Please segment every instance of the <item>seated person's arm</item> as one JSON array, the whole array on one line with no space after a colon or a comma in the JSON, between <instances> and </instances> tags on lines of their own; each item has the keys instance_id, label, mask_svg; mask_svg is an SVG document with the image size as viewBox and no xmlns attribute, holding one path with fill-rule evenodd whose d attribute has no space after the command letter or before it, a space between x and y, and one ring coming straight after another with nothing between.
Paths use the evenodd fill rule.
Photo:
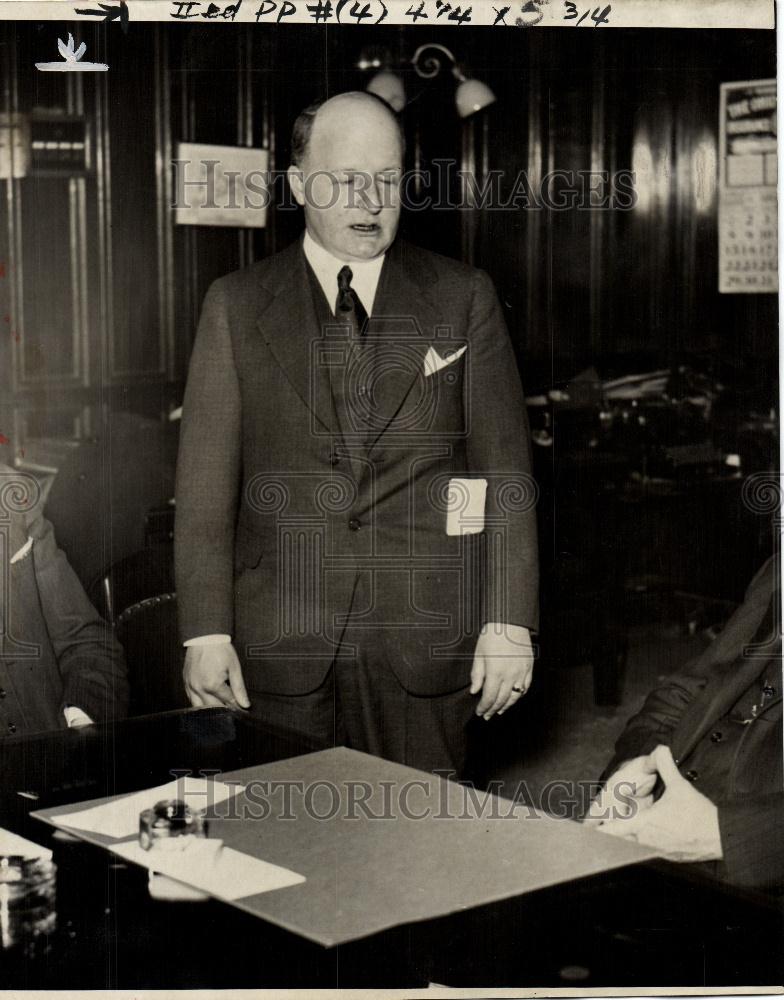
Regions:
<instances>
[{"instance_id":1,"label":"seated person's arm","mask_svg":"<svg viewBox=\"0 0 784 1000\"><path fill-rule=\"evenodd\" d=\"M62 710L69 725L86 724L124 716L127 712L128 686L124 655L110 627L93 608L65 555L57 546L52 525L42 517L38 517L27 530L34 540L35 573L42 609L63 682ZM79 710L86 719L73 710Z\"/></svg>"},{"instance_id":2,"label":"seated person's arm","mask_svg":"<svg viewBox=\"0 0 784 1000\"><path fill-rule=\"evenodd\" d=\"M674 861L696 862L720 859L723 855L717 806L679 773L668 746L660 745L646 758L643 766L653 779L650 784L651 790L657 776L665 788L660 798L654 803L651 794L645 797L624 815L611 815L596 822L596 828L604 832L657 849L662 856Z\"/></svg>"},{"instance_id":3,"label":"seated person's arm","mask_svg":"<svg viewBox=\"0 0 784 1000\"><path fill-rule=\"evenodd\" d=\"M780 889L784 883L784 791L770 794L739 796L725 803L714 804L678 772L669 747L659 746L649 757L647 766L662 778L665 790L658 802L645 802L625 815L616 814L594 822L599 830L658 849L669 860L685 862L720 861L719 874L734 884L762 889Z\"/></svg>"},{"instance_id":4,"label":"seated person's arm","mask_svg":"<svg viewBox=\"0 0 784 1000\"><path fill-rule=\"evenodd\" d=\"M650 754L658 744L668 745L673 731L691 702L701 693L711 675L718 665L733 662L741 653L762 621L769 602L775 570L773 563L769 560L757 574L748 587L742 604L731 617L722 631L702 653L681 670L667 677L664 683L649 695L639 713L630 719L616 744L614 756L603 773L601 780L605 780L625 762Z\"/></svg>"}]
</instances>

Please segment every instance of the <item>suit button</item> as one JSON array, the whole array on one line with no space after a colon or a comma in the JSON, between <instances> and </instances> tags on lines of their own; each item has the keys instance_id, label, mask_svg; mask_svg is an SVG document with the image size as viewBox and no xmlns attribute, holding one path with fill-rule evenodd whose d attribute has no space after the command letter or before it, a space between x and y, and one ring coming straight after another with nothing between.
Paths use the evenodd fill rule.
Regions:
<instances>
[{"instance_id":1,"label":"suit button","mask_svg":"<svg viewBox=\"0 0 784 1000\"><path fill-rule=\"evenodd\" d=\"M719 731L715 731L711 734L710 738L712 742L717 743L721 742L723 738L723 733Z\"/></svg>"},{"instance_id":2,"label":"suit button","mask_svg":"<svg viewBox=\"0 0 784 1000\"><path fill-rule=\"evenodd\" d=\"M17 730L17 726L12 722L8 724L8 729L9 733L14 734Z\"/></svg>"},{"instance_id":3,"label":"suit button","mask_svg":"<svg viewBox=\"0 0 784 1000\"><path fill-rule=\"evenodd\" d=\"M6 693L5 689L1 689L0 687L0 699L4 699L6 697Z\"/></svg>"},{"instance_id":4,"label":"suit button","mask_svg":"<svg viewBox=\"0 0 784 1000\"><path fill-rule=\"evenodd\" d=\"M332 466L337 466L340 461L340 457L334 453L330 455L329 461Z\"/></svg>"},{"instance_id":5,"label":"suit button","mask_svg":"<svg viewBox=\"0 0 784 1000\"><path fill-rule=\"evenodd\" d=\"M361 522L358 518L353 518L349 520L349 526L350 530L355 531L355 532L360 530L362 526Z\"/></svg>"},{"instance_id":6,"label":"suit button","mask_svg":"<svg viewBox=\"0 0 784 1000\"><path fill-rule=\"evenodd\" d=\"M696 770L690 769L685 774L686 779L691 782L695 782L698 777L698 773Z\"/></svg>"},{"instance_id":7,"label":"suit button","mask_svg":"<svg viewBox=\"0 0 784 1000\"><path fill-rule=\"evenodd\" d=\"M767 682L763 687L762 691L764 695L768 698L772 697L775 693L775 687Z\"/></svg>"}]
</instances>

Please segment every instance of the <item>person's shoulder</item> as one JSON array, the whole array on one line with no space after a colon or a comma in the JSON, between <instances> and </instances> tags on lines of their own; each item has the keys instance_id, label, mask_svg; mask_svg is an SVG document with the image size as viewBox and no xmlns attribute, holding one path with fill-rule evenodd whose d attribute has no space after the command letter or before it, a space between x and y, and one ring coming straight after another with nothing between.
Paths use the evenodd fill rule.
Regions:
<instances>
[{"instance_id":1,"label":"person's shoulder","mask_svg":"<svg viewBox=\"0 0 784 1000\"><path fill-rule=\"evenodd\" d=\"M395 247L407 267L421 274L429 274L437 280L461 283L472 283L483 276L484 272L462 261L418 246L402 239L395 242Z\"/></svg>"},{"instance_id":2,"label":"person's shoulder","mask_svg":"<svg viewBox=\"0 0 784 1000\"><path fill-rule=\"evenodd\" d=\"M229 302L235 302L257 297L265 292L276 292L279 286L290 274L298 256L301 252L301 241L297 240L282 250L244 267L228 273L216 279L209 288L208 294L222 296Z\"/></svg>"}]
</instances>

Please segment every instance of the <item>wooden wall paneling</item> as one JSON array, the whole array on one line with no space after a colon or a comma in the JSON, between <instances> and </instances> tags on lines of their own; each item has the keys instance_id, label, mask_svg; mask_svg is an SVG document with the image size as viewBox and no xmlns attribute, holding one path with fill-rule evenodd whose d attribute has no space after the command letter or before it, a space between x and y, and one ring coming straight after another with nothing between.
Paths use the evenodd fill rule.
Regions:
<instances>
[{"instance_id":1,"label":"wooden wall paneling","mask_svg":"<svg viewBox=\"0 0 784 1000\"><path fill-rule=\"evenodd\" d=\"M519 249L524 271L526 344L530 353L549 353L548 348L552 342L553 332L546 307L547 296L546 289L542 287L542 277L546 270L543 266L543 256L546 252L542 212L533 208L522 209L523 227L523 242ZM529 70L527 100L522 106L527 112L525 121L526 149L524 164L528 184L535 192L541 184L547 152L547 125L549 121L549 102L546 90L543 86L543 73L541 51L532 34L527 33ZM519 248L509 247L513 254Z\"/></svg>"},{"instance_id":2,"label":"wooden wall paneling","mask_svg":"<svg viewBox=\"0 0 784 1000\"><path fill-rule=\"evenodd\" d=\"M0 273L0 436L0 460L7 462L12 460L15 447L15 440L13 405L13 382L17 363L16 356L18 349L15 339L17 333L14 322L13 299L13 289L8 266L11 254L10 248L13 232L11 217L14 201L11 180L0 179L0 262L2 266ZM10 114L13 100L12 92L14 79L13 67L15 54L13 22L3 22L0 26L0 114Z\"/></svg>"},{"instance_id":3,"label":"wooden wall paneling","mask_svg":"<svg viewBox=\"0 0 784 1000\"><path fill-rule=\"evenodd\" d=\"M248 148L254 147L254 137L253 104L254 99L253 80L253 29L249 24L241 27L237 35L237 110L236 145ZM237 227L239 266L246 267L253 263L255 256L254 229L246 227Z\"/></svg>"},{"instance_id":4,"label":"wooden wall paneling","mask_svg":"<svg viewBox=\"0 0 784 1000\"><path fill-rule=\"evenodd\" d=\"M606 308L607 244L608 227L607 212L601 207L589 210L590 228L589 261L589 290L588 319L590 331L589 344L590 351L594 354L601 351L607 320ZM606 172L611 178L616 169L614 150L611 138L612 132L608 127L607 81L607 63L604 43L599 39L595 67L591 80L591 112L590 169L592 177L601 172Z\"/></svg>"},{"instance_id":5,"label":"wooden wall paneling","mask_svg":"<svg viewBox=\"0 0 784 1000\"><path fill-rule=\"evenodd\" d=\"M109 35L110 64L105 146L109 152L105 180L108 222L107 241L112 309L109 346L111 382L126 384L164 378L167 368L165 333L160 327L158 202L155 179L156 133L154 25L145 25L145 30L130 32L125 36L117 31Z\"/></svg>"},{"instance_id":6,"label":"wooden wall paneling","mask_svg":"<svg viewBox=\"0 0 784 1000\"><path fill-rule=\"evenodd\" d=\"M22 364L24 326L23 305L23 274L21 266L22 253L21 220L21 180L8 178L4 183L6 188L6 214L7 236L4 286L7 292L7 307L14 333L11 346L11 367L10 392L17 393L21 382L20 371ZM20 107L17 68L17 33L13 24L7 26L8 45L4 94L5 109L12 115L18 112Z\"/></svg>"},{"instance_id":7,"label":"wooden wall paneling","mask_svg":"<svg viewBox=\"0 0 784 1000\"><path fill-rule=\"evenodd\" d=\"M85 176L73 176L68 179L68 196L70 227L70 273L72 286L74 342L74 372L83 388L90 385L90 349L91 345L89 317L88 252L87 212L87 180ZM73 74L68 80L68 109L70 114L86 117L85 96L85 80L83 74ZM77 45L83 36L80 30Z\"/></svg>"},{"instance_id":8,"label":"wooden wall paneling","mask_svg":"<svg viewBox=\"0 0 784 1000\"><path fill-rule=\"evenodd\" d=\"M172 234L174 322L184 360L184 375L197 325L200 302L196 302L195 243L196 230L189 226L177 226L172 221ZM172 156L176 155L177 143L181 141L191 141L195 131L195 106L189 99L189 90L186 73L183 64L183 50L187 42L189 28L182 27L179 31L166 30L169 70L168 77L170 116L170 129ZM170 183L173 188L173 168L169 166Z\"/></svg>"},{"instance_id":9,"label":"wooden wall paneling","mask_svg":"<svg viewBox=\"0 0 784 1000\"><path fill-rule=\"evenodd\" d=\"M637 203L629 219L629 257L617 260L615 269L616 289L626 303L625 315L620 318L625 327L617 336L617 346L625 351L648 347L669 351L677 335L674 310L674 262L672 254L674 206L672 189L675 166L673 159L673 111L666 72L649 66L646 75L637 79L637 107L632 111L633 129L631 155L637 194Z\"/></svg>"},{"instance_id":10,"label":"wooden wall paneling","mask_svg":"<svg viewBox=\"0 0 784 1000\"><path fill-rule=\"evenodd\" d=\"M475 264L489 272L496 285L513 341L522 365L527 363L540 339L546 343L547 334L538 327L540 314L535 305L541 294L542 265L538 257L542 232L541 212L533 206L526 207L526 191L541 177L543 149L541 138L542 90L538 64L527 32L512 32L507 36L493 41L490 64L478 71L496 94L497 102L482 112L477 127L481 132L477 161L492 207L488 203L476 212Z\"/></svg>"},{"instance_id":11,"label":"wooden wall paneling","mask_svg":"<svg viewBox=\"0 0 784 1000\"><path fill-rule=\"evenodd\" d=\"M477 196L475 184L482 184L477 172L476 137L477 132L475 119L473 117L461 122L461 151L459 169L464 177L471 178L476 182L461 186L460 235L461 259L473 266L475 258L475 245L477 225Z\"/></svg>"},{"instance_id":12,"label":"wooden wall paneling","mask_svg":"<svg viewBox=\"0 0 784 1000\"><path fill-rule=\"evenodd\" d=\"M706 331L699 328L710 317L700 316L697 307L698 298L716 287L718 278L715 260L704 244L698 257L698 227L706 213L717 214L716 182L717 162L717 118L710 113L714 89L712 75L696 70L682 83L681 102L675 122L676 201L675 220L680 277L673 290L676 295L683 342L701 344ZM715 238L710 242L717 247L717 232L714 228Z\"/></svg>"},{"instance_id":13,"label":"wooden wall paneling","mask_svg":"<svg viewBox=\"0 0 784 1000\"><path fill-rule=\"evenodd\" d=\"M15 311L21 335L15 386L20 390L46 385L52 388L80 385L82 370L82 341L80 292L84 289L78 271L80 235L79 228L79 204L74 185L70 178L26 178L21 181L18 203L15 264L17 299Z\"/></svg>"},{"instance_id":14,"label":"wooden wall paneling","mask_svg":"<svg viewBox=\"0 0 784 1000\"><path fill-rule=\"evenodd\" d=\"M271 176L286 165L280 164L276 130L276 111L279 91L275 66L275 32L269 30L258 32L249 27L250 50L248 58L250 67L250 128L255 145L268 151L268 170ZM256 258L263 258L279 249L277 241L277 214L274 191L270 193L265 229L253 231Z\"/></svg>"},{"instance_id":15,"label":"wooden wall paneling","mask_svg":"<svg viewBox=\"0 0 784 1000\"><path fill-rule=\"evenodd\" d=\"M30 175L17 182L15 211L16 303L20 337L15 382L17 391L46 386L52 391L89 385L89 338L86 248L86 182L84 177L46 177ZM47 113L84 114L83 81L81 74L48 74L57 79L49 80L33 68L34 47L29 32L21 48L22 63L17 61L14 71L18 87L17 106L27 114L43 108Z\"/></svg>"},{"instance_id":16,"label":"wooden wall paneling","mask_svg":"<svg viewBox=\"0 0 784 1000\"><path fill-rule=\"evenodd\" d=\"M93 106L94 126L95 219L96 225L94 237L97 255L96 277L93 285L98 308L98 327L96 339L98 348L98 365L94 367L93 376L98 386L105 387L111 383L112 365L110 356L114 311L112 274L111 209L111 151L108 120L109 88L108 72L96 75Z\"/></svg>"},{"instance_id":17,"label":"wooden wall paneling","mask_svg":"<svg viewBox=\"0 0 784 1000\"><path fill-rule=\"evenodd\" d=\"M196 25L186 27L187 34L181 57L182 86L186 89L187 122L188 133L181 137L183 141L233 146L238 144L239 91L237 65L239 41L243 36L242 26L227 26L234 51L212 44L214 28ZM192 231L185 236L189 251L189 262L194 271L192 290L196 323L202 300L210 284L218 277L241 266L240 240L236 228L182 226L177 229Z\"/></svg>"},{"instance_id":18,"label":"wooden wall paneling","mask_svg":"<svg viewBox=\"0 0 784 1000\"><path fill-rule=\"evenodd\" d=\"M157 23L154 29L154 99L156 212L159 330L165 356L165 373L168 381L173 381L182 376L187 359L182 338L176 338L175 321L174 221L172 208L173 183L171 163L173 155L170 91L169 32Z\"/></svg>"}]
</instances>

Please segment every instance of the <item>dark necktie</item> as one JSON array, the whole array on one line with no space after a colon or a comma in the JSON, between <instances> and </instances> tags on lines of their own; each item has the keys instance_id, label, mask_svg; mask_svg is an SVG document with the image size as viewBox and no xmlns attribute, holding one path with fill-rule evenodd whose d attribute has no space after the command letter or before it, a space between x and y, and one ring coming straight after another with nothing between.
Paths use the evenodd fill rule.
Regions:
<instances>
[{"instance_id":1,"label":"dark necktie","mask_svg":"<svg viewBox=\"0 0 784 1000\"><path fill-rule=\"evenodd\" d=\"M338 273L338 319L351 325L351 338L358 340L364 331L368 318L367 313L355 290L351 286L353 273L349 265L344 265Z\"/></svg>"}]
</instances>

